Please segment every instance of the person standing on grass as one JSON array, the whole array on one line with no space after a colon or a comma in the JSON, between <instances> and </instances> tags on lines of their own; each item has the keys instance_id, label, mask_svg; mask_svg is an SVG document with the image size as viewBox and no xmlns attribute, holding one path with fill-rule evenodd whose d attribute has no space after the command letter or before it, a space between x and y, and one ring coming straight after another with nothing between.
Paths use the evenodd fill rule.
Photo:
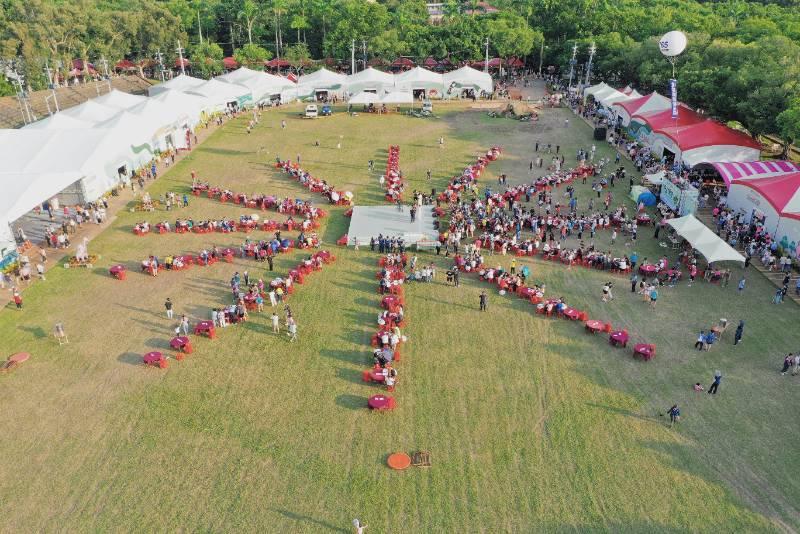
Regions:
<instances>
[{"instance_id":1,"label":"person standing on grass","mask_svg":"<svg viewBox=\"0 0 800 534\"><path fill-rule=\"evenodd\" d=\"M166 314L168 319L173 319L173 304L170 298L167 298L164 304L164 306L166 310Z\"/></svg>"},{"instance_id":2,"label":"person standing on grass","mask_svg":"<svg viewBox=\"0 0 800 534\"><path fill-rule=\"evenodd\" d=\"M487 295L485 291L486 290L482 290L479 299L479 310L482 311L487 311Z\"/></svg>"},{"instance_id":3,"label":"person standing on grass","mask_svg":"<svg viewBox=\"0 0 800 534\"><path fill-rule=\"evenodd\" d=\"M187 316L186 315L182 315L180 325L180 327L185 337L189 335L189 321Z\"/></svg>"},{"instance_id":4,"label":"person standing on grass","mask_svg":"<svg viewBox=\"0 0 800 534\"><path fill-rule=\"evenodd\" d=\"M294 318L290 314L287 318L287 322L288 334L290 338L290 342L298 341L297 332L297 324Z\"/></svg>"},{"instance_id":5,"label":"person standing on grass","mask_svg":"<svg viewBox=\"0 0 800 534\"><path fill-rule=\"evenodd\" d=\"M18 289L14 287L13 294L13 300L15 304L17 309L22 309L23 305L23 301L20 293Z\"/></svg>"},{"instance_id":6,"label":"person standing on grass","mask_svg":"<svg viewBox=\"0 0 800 534\"><path fill-rule=\"evenodd\" d=\"M746 280L744 277L740 279L737 290L740 295L743 291L744 291L746 282Z\"/></svg>"},{"instance_id":7,"label":"person standing on grass","mask_svg":"<svg viewBox=\"0 0 800 534\"><path fill-rule=\"evenodd\" d=\"M742 338L744 326L745 324L743 320L740 320L735 332L734 345L738 345L740 342Z\"/></svg>"},{"instance_id":8,"label":"person standing on grass","mask_svg":"<svg viewBox=\"0 0 800 534\"><path fill-rule=\"evenodd\" d=\"M783 367L780 374L785 375L786 373L792 364L793 364L794 358L792 353L789 353L784 359L783 363Z\"/></svg>"},{"instance_id":9,"label":"person standing on grass","mask_svg":"<svg viewBox=\"0 0 800 534\"><path fill-rule=\"evenodd\" d=\"M631 288L631 293L635 293L636 292L636 288L638 281L638 276L636 272L632 271L630 278Z\"/></svg>"},{"instance_id":10,"label":"person standing on grass","mask_svg":"<svg viewBox=\"0 0 800 534\"><path fill-rule=\"evenodd\" d=\"M355 529L355 534L364 534L367 527L367 525L361 523L359 519L353 519L353 525Z\"/></svg>"},{"instance_id":11,"label":"person standing on grass","mask_svg":"<svg viewBox=\"0 0 800 534\"><path fill-rule=\"evenodd\" d=\"M720 371L716 370L714 376L714 380L708 391L709 394L716 394L722 379L722 375Z\"/></svg>"},{"instance_id":12,"label":"person standing on grass","mask_svg":"<svg viewBox=\"0 0 800 534\"><path fill-rule=\"evenodd\" d=\"M674 404L667 412L670 418L670 427L680 420L680 410L677 404Z\"/></svg>"},{"instance_id":13,"label":"person standing on grass","mask_svg":"<svg viewBox=\"0 0 800 534\"><path fill-rule=\"evenodd\" d=\"M658 297L658 292L655 285L653 285L649 295L650 297L650 303L652 308L655 308L656 306L657 301Z\"/></svg>"},{"instance_id":14,"label":"person standing on grass","mask_svg":"<svg viewBox=\"0 0 800 534\"><path fill-rule=\"evenodd\" d=\"M271 316L272 329L273 333L278 333L279 335L280 329L280 323L278 314L274 311L273 312Z\"/></svg>"}]
</instances>

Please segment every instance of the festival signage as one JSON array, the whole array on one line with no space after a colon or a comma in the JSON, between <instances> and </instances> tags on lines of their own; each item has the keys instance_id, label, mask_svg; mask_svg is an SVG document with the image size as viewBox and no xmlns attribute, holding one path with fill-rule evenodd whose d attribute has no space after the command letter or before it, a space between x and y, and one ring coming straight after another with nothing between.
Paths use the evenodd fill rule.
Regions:
<instances>
[{"instance_id":1,"label":"festival signage","mask_svg":"<svg viewBox=\"0 0 800 534\"><path fill-rule=\"evenodd\" d=\"M677 212L681 201L681 189L670 181L665 179L662 183L660 195L660 200L672 210Z\"/></svg>"},{"instance_id":2,"label":"festival signage","mask_svg":"<svg viewBox=\"0 0 800 534\"><path fill-rule=\"evenodd\" d=\"M673 78L669 82L669 87L671 102L671 115L672 119L678 119L678 110L677 87L677 80Z\"/></svg>"},{"instance_id":3,"label":"festival signage","mask_svg":"<svg viewBox=\"0 0 800 534\"><path fill-rule=\"evenodd\" d=\"M693 214L696 212L698 203L699 191L692 187L682 191L682 195L679 210L679 215L684 216L689 214Z\"/></svg>"}]
</instances>

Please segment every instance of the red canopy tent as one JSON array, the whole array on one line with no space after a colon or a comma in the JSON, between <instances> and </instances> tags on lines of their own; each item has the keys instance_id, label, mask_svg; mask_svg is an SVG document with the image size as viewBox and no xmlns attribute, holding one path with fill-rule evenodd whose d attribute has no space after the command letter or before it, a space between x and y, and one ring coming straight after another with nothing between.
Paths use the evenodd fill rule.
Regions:
<instances>
[{"instance_id":1,"label":"red canopy tent","mask_svg":"<svg viewBox=\"0 0 800 534\"><path fill-rule=\"evenodd\" d=\"M286 68L291 67L291 63L284 59L279 58L275 58L264 62L265 66L271 68Z\"/></svg>"},{"instance_id":2,"label":"red canopy tent","mask_svg":"<svg viewBox=\"0 0 800 534\"><path fill-rule=\"evenodd\" d=\"M232 57L226 57L221 61L223 61L223 65L226 70L234 70L238 68L239 67L239 63Z\"/></svg>"},{"instance_id":3,"label":"red canopy tent","mask_svg":"<svg viewBox=\"0 0 800 534\"><path fill-rule=\"evenodd\" d=\"M409 58L405 57L399 57L391 63L390 67L393 69L406 70L412 69L416 66L413 60Z\"/></svg>"},{"instance_id":4,"label":"red canopy tent","mask_svg":"<svg viewBox=\"0 0 800 534\"><path fill-rule=\"evenodd\" d=\"M440 63L436 60L431 56L428 56L423 62L423 66L428 69L433 69Z\"/></svg>"},{"instance_id":5,"label":"red canopy tent","mask_svg":"<svg viewBox=\"0 0 800 534\"><path fill-rule=\"evenodd\" d=\"M190 62L187 58L183 58L182 63L183 61L183 68L189 67L191 63ZM182 59L178 58L175 61L175 67L177 68L181 68L181 60Z\"/></svg>"},{"instance_id":6,"label":"red canopy tent","mask_svg":"<svg viewBox=\"0 0 800 534\"><path fill-rule=\"evenodd\" d=\"M115 70L123 70L127 71L139 69L137 65L131 61L126 59L118 61L115 65Z\"/></svg>"},{"instance_id":7,"label":"red canopy tent","mask_svg":"<svg viewBox=\"0 0 800 534\"><path fill-rule=\"evenodd\" d=\"M708 119L683 104L679 104L679 115L677 119L672 119L671 109L660 111L650 112L632 115L632 119L646 124L654 131L662 128L680 126L686 126L699 123Z\"/></svg>"},{"instance_id":8,"label":"red canopy tent","mask_svg":"<svg viewBox=\"0 0 800 534\"><path fill-rule=\"evenodd\" d=\"M682 151L688 151L697 148L718 145L742 146L761 150L761 145L747 134L740 132L711 119L707 119L698 123L687 125L670 126L654 129L653 131L664 135L673 140Z\"/></svg>"},{"instance_id":9,"label":"red canopy tent","mask_svg":"<svg viewBox=\"0 0 800 534\"><path fill-rule=\"evenodd\" d=\"M72 69L70 72L71 75L83 75L88 74L93 75L98 74L93 64L85 61L81 59L72 59ZM74 71L78 74L73 74Z\"/></svg>"},{"instance_id":10,"label":"red canopy tent","mask_svg":"<svg viewBox=\"0 0 800 534\"><path fill-rule=\"evenodd\" d=\"M506 60L506 65L513 68L520 68L524 67L524 62L520 59L516 57L511 57Z\"/></svg>"}]
</instances>

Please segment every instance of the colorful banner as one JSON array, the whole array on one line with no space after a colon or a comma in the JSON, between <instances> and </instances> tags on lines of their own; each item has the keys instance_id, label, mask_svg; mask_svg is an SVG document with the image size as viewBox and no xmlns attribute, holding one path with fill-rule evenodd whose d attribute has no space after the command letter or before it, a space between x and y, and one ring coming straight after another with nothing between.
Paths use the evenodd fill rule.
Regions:
<instances>
[{"instance_id":1,"label":"colorful banner","mask_svg":"<svg viewBox=\"0 0 800 534\"><path fill-rule=\"evenodd\" d=\"M669 83L669 87L671 100L671 104L672 118L677 120L678 116L678 111L677 88L677 79L670 79Z\"/></svg>"},{"instance_id":2,"label":"colorful banner","mask_svg":"<svg viewBox=\"0 0 800 534\"><path fill-rule=\"evenodd\" d=\"M681 201L681 189L668 180L664 180L661 185L660 200L672 210L677 212Z\"/></svg>"}]
</instances>

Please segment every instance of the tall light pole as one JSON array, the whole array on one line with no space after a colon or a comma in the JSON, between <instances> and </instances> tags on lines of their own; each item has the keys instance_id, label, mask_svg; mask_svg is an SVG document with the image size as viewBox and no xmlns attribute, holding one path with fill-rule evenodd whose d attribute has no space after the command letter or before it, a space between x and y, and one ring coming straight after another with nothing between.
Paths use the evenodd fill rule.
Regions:
<instances>
[{"instance_id":1,"label":"tall light pole","mask_svg":"<svg viewBox=\"0 0 800 534\"><path fill-rule=\"evenodd\" d=\"M570 61L570 72L568 86L568 90L571 88L573 79L575 66L577 63L576 57L578 46L576 42L573 47L571 60Z\"/></svg>"},{"instance_id":2,"label":"tall light pole","mask_svg":"<svg viewBox=\"0 0 800 534\"><path fill-rule=\"evenodd\" d=\"M177 51L179 55L181 72L184 76L185 75L185 71L183 55L183 50L184 50L181 46L181 45L180 41L177 41L177 46L176 51Z\"/></svg>"},{"instance_id":3,"label":"tall light pole","mask_svg":"<svg viewBox=\"0 0 800 534\"><path fill-rule=\"evenodd\" d=\"M488 73L489 53L489 38L487 37L484 44L485 46L485 55L484 72Z\"/></svg>"},{"instance_id":4,"label":"tall light pole","mask_svg":"<svg viewBox=\"0 0 800 534\"><path fill-rule=\"evenodd\" d=\"M543 36L540 48L540 57L538 73L539 77L541 77L542 73L543 58L544 44L544 38Z\"/></svg>"},{"instance_id":5,"label":"tall light pole","mask_svg":"<svg viewBox=\"0 0 800 534\"><path fill-rule=\"evenodd\" d=\"M158 49L155 55L159 65L160 75L162 83L165 81L164 72L165 71L163 63L163 55L160 51L160 49Z\"/></svg>"},{"instance_id":6,"label":"tall light pole","mask_svg":"<svg viewBox=\"0 0 800 534\"><path fill-rule=\"evenodd\" d=\"M589 49L590 54L587 66L585 82L585 86L589 86L590 81L591 77L591 71L593 58L596 51L596 47L594 41Z\"/></svg>"},{"instance_id":7,"label":"tall light pole","mask_svg":"<svg viewBox=\"0 0 800 534\"><path fill-rule=\"evenodd\" d=\"M355 72L355 39L352 39L351 46L351 75L356 73Z\"/></svg>"}]
</instances>

